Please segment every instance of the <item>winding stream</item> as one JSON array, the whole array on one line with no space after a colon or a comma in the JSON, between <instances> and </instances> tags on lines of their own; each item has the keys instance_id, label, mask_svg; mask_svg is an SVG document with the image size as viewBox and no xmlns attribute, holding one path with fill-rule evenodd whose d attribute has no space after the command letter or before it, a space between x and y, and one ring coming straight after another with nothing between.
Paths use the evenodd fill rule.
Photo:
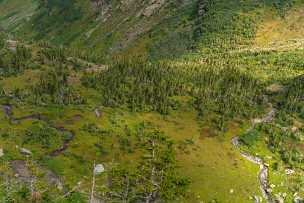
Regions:
<instances>
[{"instance_id":1,"label":"winding stream","mask_svg":"<svg viewBox=\"0 0 304 203\"><path fill-rule=\"evenodd\" d=\"M51 156L57 156L59 155L66 150L69 146L70 142L74 139L75 135L74 131L69 130L62 126L59 127L50 123L47 118L42 115L38 113L36 114L32 114L20 117L14 117L13 112L13 107L9 104L5 104L7 105L3 105L3 109L5 114L10 120L10 121L14 122L26 120L31 120L33 119L43 121L49 124L50 126L51 127L57 130L57 131L69 133L71 136L68 137L68 139L65 139L62 145L48 154Z\"/></svg>"},{"instance_id":2,"label":"winding stream","mask_svg":"<svg viewBox=\"0 0 304 203\"><path fill-rule=\"evenodd\" d=\"M272 199L271 189L269 185L268 175L269 171L268 167L265 163L260 157L256 156L244 151L240 150L240 141L239 136L234 136L231 140L233 146L239 149L242 157L255 164L259 165L260 169L258 176L259 181L261 190L264 198L265 198L267 203L273 203L273 197ZM33 119L40 120L46 122L53 128L61 132L66 132L72 135L69 138L65 140L61 146L49 153L50 156L58 156L68 148L70 143L75 137L75 133L72 131L67 129L62 126L59 127L51 124L47 119L47 118L40 114L32 114L21 117L14 117L12 110L14 108L9 104L5 104L7 105L3 105L3 109L6 116L13 122L21 121L26 120ZM271 122L275 115L276 109L271 106L270 111L262 118L258 119L254 119L251 126L247 130L247 132L251 131L255 126L256 124L263 123Z\"/></svg>"},{"instance_id":3,"label":"winding stream","mask_svg":"<svg viewBox=\"0 0 304 203\"><path fill-rule=\"evenodd\" d=\"M268 167L263 160L259 157L251 154L247 152L242 151L240 152L242 156L243 157L249 161L259 165L260 166L260 170L258 174L259 184L260 182L260 188L262 192L263 196L266 200L267 203L272 203L274 202L272 196L268 178L269 171ZM247 130L247 132L252 131L250 130L254 129L255 125L259 123L264 123L271 122L273 119L275 115L276 111L276 109L272 107L272 105L270 105L271 107L270 110L263 118L259 119L254 119L251 126ZM233 145L234 146L239 149L240 149L240 144L238 135L237 137L233 137L231 141Z\"/></svg>"}]
</instances>

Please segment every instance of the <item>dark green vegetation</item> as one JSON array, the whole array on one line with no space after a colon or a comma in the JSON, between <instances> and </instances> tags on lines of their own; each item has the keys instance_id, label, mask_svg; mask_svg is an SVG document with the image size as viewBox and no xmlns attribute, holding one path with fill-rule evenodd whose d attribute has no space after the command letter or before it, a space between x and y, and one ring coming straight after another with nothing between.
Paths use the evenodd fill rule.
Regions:
<instances>
[{"instance_id":1,"label":"dark green vegetation","mask_svg":"<svg viewBox=\"0 0 304 203\"><path fill-rule=\"evenodd\" d=\"M12 53L12 52L5 50L2 49L0 62L1 72L1 77L6 77L10 76L15 75L23 71L24 71L24 69L30 65L31 61L30 62L31 55L31 51L26 48L26 47L18 45L18 46L14 48L16 51Z\"/></svg>"},{"instance_id":2,"label":"dark green vegetation","mask_svg":"<svg viewBox=\"0 0 304 203\"><path fill-rule=\"evenodd\" d=\"M259 167L240 156L240 151L232 146L231 139L239 134L242 150L262 158L269 167L269 182L274 200L282 198L289 202L304 196L303 185L304 84L303 17L303 0L270 0L262 1L238 0L148 1L64 0L23 0L0 0L0 105L0 202L52 202L56 203L88 202L94 185L94 198L110 202L251 202L262 196L258 177ZM277 111L269 122L259 122L251 129L251 120L262 117L273 108ZM94 163L104 165L105 171L100 174L93 174Z\"/></svg>"},{"instance_id":3,"label":"dark green vegetation","mask_svg":"<svg viewBox=\"0 0 304 203\"><path fill-rule=\"evenodd\" d=\"M173 144L164 134L142 123L138 127L136 136L139 142L134 145L139 145L144 152L144 154L139 161L139 165L128 168L124 166L118 166L112 169L110 174L111 182L110 190L107 195L108 201L112 202L138 202L136 201L142 202L146 201L151 202L161 199L163 201L177 200L179 198L184 196L187 192L187 188L189 184L189 179L182 177L176 171L176 163ZM123 138L121 144L128 147L130 144L130 139ZM137 147L132 147L133 151Z\"/></svg>"},{"instance_id":4,"label":"dark green vegetation","mask_svg":"<svg viewBox=\"0 0 304 203\"><path fill-rule=\"evenodd\" d=\"M31 12L32 17L26 23L22 23L21 18L27 16L21 11L16 11L12 13L3 12L1 16L8 30L12 31L20 37L32 40L49 40L56 44L63 44L84 49L88 52L93 49L99 51L91 54L97 54L104 59L111 55L138 55L150 58L176 58L190 51L194 51L198 47L203 50L214 51L219 51L232 48L238 45L244 45L251 44L251 40L255 37L257 26L260 22L264 13L273 10L283 18L288 10L302 0L290 0L244 1L234 0L227 2L220 0L215 1L207 0L179 1L154 1L146 2L138 0L130 1L84 0L72 0L60 1L54 0L38 1L26 0L23 4L29 8L37 8ZM12 3L2 2L4 8L17 4L14 0ZM18 26L9 26L17 24Z\"/></svg>"},{"instance_id":5,"label":"dark green vegetation","mask_svg":"<svg viewBox=\"0 0 304 203\"><path fill-rule=\"evenodd\" d=\"M124 61L115 63L109 66L108 70L100 73L93 73L85 75L82 79L84 85L99 90L103 96L103 104L107 106L114 106L128 105L133 111L146 110L154 110L166 115L171 110L177 108L183 102L178 97L187 97L191 98L189 102L198 110L202 116L213 111L230 118L237 115L245 115L252 110L247 107L251 104L257 104L260 94L258 81L234 68L221 69L221 68L210 64L199 67L183 69L165 63L147 64L143 62ZM225 88L227 86L231 87L229 89Z\"/></svg>"}]
</instances>

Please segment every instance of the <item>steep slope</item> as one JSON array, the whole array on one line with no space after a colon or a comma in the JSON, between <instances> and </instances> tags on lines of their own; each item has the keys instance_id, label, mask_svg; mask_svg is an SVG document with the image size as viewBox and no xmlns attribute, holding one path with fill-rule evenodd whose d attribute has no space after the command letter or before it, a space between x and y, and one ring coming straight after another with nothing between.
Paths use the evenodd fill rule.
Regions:
<instances>
[{"instance_id":1,"label":"steep slope","mask_svg":"<svg viewBox=\"0 0 304 203\"><path fill-rule=\"evenodd\" d=\"M145 0L42 0L38 1L0 0L0 16L2 28L11 34L0 36L0 201L55 203L86 202L93 197L108 202L219 202L223 203L282 202L302 202L304 195L303 165L304 115L304 61L304 52L301 40L304 36L302 16L303 0L266 0L262 1L242 0L181 0L177 1ZM93 171L95 163L102 164L103 174L97 174ZM145 58L134 59L136 55L157 59L175 59L148 62ZM110 59L113 55L131 56L134 58ZM25 8L31 8L30 17L26 18ZM101 60L108 57L111 61Z\"/></svg>"},{"instance_id":2,"label":"steep slope","mask_svg":"<svg viewBox=\"0 0 304 203\"><path fill-rule=\"evenodd\" d=\"M302 5L302 0L290 1L272 0L262 1L244 1L234 0L228 1L218 0L214 1L208 0L181 0L177 1L171 0L167 1L161 0L125 0L121 1L93 0L69 0L65 1L49 0L45 1L41 0L11 1L2 0L0 4L0 8L4 10L0 15L0 24L4 28L25 40L46 40L58 45L68 45L89 52L93 51L102 57L112 55L138 55L150 58L167 58L180 56L197 49L204 50L208 48L222 50L254 44L256 34L260 40L263 32L267 32L267 24L271 23L271 19L275 18L279 21L293 21L295 25L280 23L279 27L286 27L287 30L297 25L301 28L301 10L297 9L289 10L297 5ZM299 22L296 22L295 16L298 16ZM294 16L292 20L288 15ZM266 41L271 40L265 36ZM263 29L261 24L265 24ZM297 30L300 35L301 30Z\"/></svg>"},{"instance_id":3,"label":"steep slope","mask_svg":"<svg viewBox=\"0 0 304 203\"><path fill-rule=\"evenodd\" d=\"M144 56L148 51L153 55L161 56L174 55L179 55L185 52L190 46L192 35L192 22L196 5L196 1L189 1L185 0L177 1L152 0L148 1L137 0L125 1L84 0L54 1L28 1L31 7L38 6L36 13L28 23L24 23L22 29L18 29L10 25L9 30L26 39L47 40L57 44L64 44L83 48L89 50L97 50L101 53L106 54L118 53L122 50L131 49ZM7 5L14 7L13 3L1 2L0 7ZM12 9L8 9L10 14L16 12ZM2 21L4 25L10 22ZM14 6L19 8L21 6Z\"/></svg>"},{"instance_id":4,"label":"steep slope","mask_svg":"<svg viewBox=\"0 0 304 203\"><path fill-rule=\"evenodd\" d=\"M26 0L22 1L16 0L1 0L0 3L0 29L9 30L9 31L14 30L18 30L19 26L25 24L29 21L36 11L37 5L33 0Z\"/></svg>"}]
</instances>

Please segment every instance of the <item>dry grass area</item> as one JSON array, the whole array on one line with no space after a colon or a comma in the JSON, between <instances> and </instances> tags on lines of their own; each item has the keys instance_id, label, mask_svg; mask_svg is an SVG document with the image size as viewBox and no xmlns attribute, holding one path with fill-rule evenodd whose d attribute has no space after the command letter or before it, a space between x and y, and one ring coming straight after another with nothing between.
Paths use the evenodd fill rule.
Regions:
<instances>
[{"instance_id":1,"label":"dry grass area","mask_svg":"<svg viewBox=\"0 0 304 203\"><path fill-rule=\"evenodd\" d=\"M265 18L261 24L258 28L255 41L256 46L266 46L270 44L282 44L282 42L286 42L294 40L298 41L304 37L304 8L299 6L294 8L289 11L283 19L277 15L275 15L271 12L268 13Z\"/></svg>"}]
</instances>

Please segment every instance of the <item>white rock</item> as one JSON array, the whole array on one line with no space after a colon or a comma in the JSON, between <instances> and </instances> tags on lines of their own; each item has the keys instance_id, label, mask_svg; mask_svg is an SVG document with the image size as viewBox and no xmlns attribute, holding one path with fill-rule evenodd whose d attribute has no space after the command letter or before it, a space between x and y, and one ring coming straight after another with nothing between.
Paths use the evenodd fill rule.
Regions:
<instances>
[{"instance_id":1,"label":"white rock","mask_svg":"<svg viewBox=\"0 0 304 203\"><path fill-rule=\"evenodd\" d=\"M94 169L94 174L97 175L98 175L104 172L105 170L104 166L101 164L97 164Z\"/></svg>"},{"instance_id":2,"label":"white rock","mask_svg":"<svg viewBox=\"0 0 304 203\"><path fill-rule=\"evenodd\" d=\"M285 171L286 175L290 175L294 173L295 173L295 171L291 169L285 169Z\"/></svg>"},{"instance_id":3,"label":"white rock","mask_svg":"<svg viewBox=\"0 0 304 203\"><path fill-rule=\"evenodd\" d=\"M271 188L267 188L266 191L266 192L271 193L272 193L273 190Z\"/></svg>"},{"instance_id":4,"label":"white rock","mask_svg":"<svg viewBox=\"0 0 304 203\"><path fill-rule=\"evenodd\" d=\"M100 113L99 109L96 108L95 110L95 114L97 118L100 118L101 117L101 113Z\"/></svg>"},{"instance_id":5,"label":"white rock","mask_svg":"<svg viewBox=\"0 0 304 203\"><path fill-rule=\"evenodd\" d=\"M294 125L291 129L292 132L294 133L298 131L298 128L295 126Z\"/></svg>"},{"instance_id":6,"label":"white rock","mask_svg":"<svg viewBox=\"0 0 304 203\"><path fill-rule=\"evenodd\" d=\"M253 120L253 123L256 124L262 123L262 119L257 118Z\"/></svg>"},{"instance_id":7,"label":"white rock","mask_svg":"<svg viewBox=\"0 0 304 203\"><path fill-rule=\"evenodd\" d=\"M278 203L284 203L284 197L283 199L280 195L276 194L275 197L276 195L275 202Z\"/></svg>"},{"instance_id":8,"label":"white rock","mask_svg":"<svg viewBox=\"0 0 304 203\"><path fill-rule=\"evenodd\" d=\"M29 150L25 148L21 148L20 150L21 154L26 155L32 155L32 152Z\"/></svg>"},{"instance_id":9,"label":"white rock","mask_svg":"<svg viewBox=\"0 0 304 203\"><path fill-rule=\"evenodd\" d=\"M262 197L255 195L254 198L255 202L258 203L262 202Z\"/></svg>"},{"instance_id":10,"label":"white rock","mask_svg":"<svg viewBox=\"0 0 304 203\"><path fill-rule=\"evenodd\" d=\"M63 186L62 183L58 183L56 187L57 187L58 190L62 191L63 190Z\"/></svg>"},{"instance_id":11,"label":"white rock","mask_svg":"<svg viewBox=\"0 0 304 203\"><path fill-rule=\"evenodd\" d=\"M0 149L0 157L3 157L4 155L3 149L1 147Z\"/></svg>"},{"instance_id":12,"label":"white rock","mask_svg":"<svg viewBox=\"0 0 304 203\"><path fill-rule=\"evenodd\" d=\"M283 86L279 84L273 84L271 85L266 88L267 91L271 93L275 93L284 91L284 86Z\"/></svg>"}]
</instances>

